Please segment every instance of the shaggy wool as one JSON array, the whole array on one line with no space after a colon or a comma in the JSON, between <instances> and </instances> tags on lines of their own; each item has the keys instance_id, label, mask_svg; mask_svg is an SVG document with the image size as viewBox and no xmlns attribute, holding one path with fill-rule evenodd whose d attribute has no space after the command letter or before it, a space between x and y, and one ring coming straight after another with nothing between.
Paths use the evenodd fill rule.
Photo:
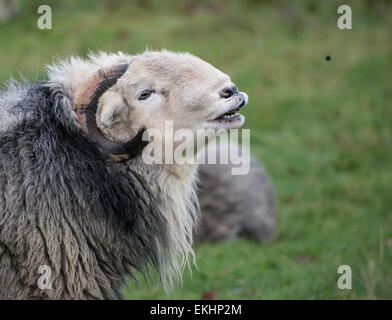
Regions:
<instances>
[{"instance_id":1,"label":"shaggy wool","mask_svg":"<svg viewBox=\"0 0 392 320\"><path fill-rule=\"evenodd\" d=\"M166 225L160 198L146 187L145 177L134 171L132 165L106 162L95 147L76 125L71 115L71 102L61 91L57 91L42 83L13 83L9 84L8 89L0 94L0 299L50 298L55 299L113 299L121 297L119 290L124 280L124 275L132 276L135 270L145 273L150 265L159 270L168 253ZM40 289L37 284L41 275L38 270L44 264L51 268L51 289Z\"/></svg>"}]
</instances>

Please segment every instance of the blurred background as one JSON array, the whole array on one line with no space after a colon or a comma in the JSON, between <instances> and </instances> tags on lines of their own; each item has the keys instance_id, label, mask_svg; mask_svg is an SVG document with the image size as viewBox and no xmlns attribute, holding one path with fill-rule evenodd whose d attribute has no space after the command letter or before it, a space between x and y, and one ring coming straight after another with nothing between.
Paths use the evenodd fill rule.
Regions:
<instances>
[{"instance_id":1,"label":"blurred background","mask_svg":"<svg viewBox=\"0 0 392 320\"><path fill-rule=\"evenodd\" d=\"M174 298L179 299L392 299L392 293L392 60L392 3L388 0L324 1L306 0L292 1L274 0L217 1L203 0L162 1L154 0L122 1L0 0L0 85L12 76L43 74L47 64L72 54L84 56L91 50L122 51L132 54L139 53L148 48L191 52L229 74L240 90L247 92L250 98L249 105L244 110L246 121L245 127L251 129L251 151L263 164L271 178L276 194L276 231L270 242L261 244L238 238L230 242L204 243L196 246L197 268L185 273L183 282L168 296L158 285L154 274L146 282L141 277L137 283L129 282L123 291L126 299ZM337 9L343 3L352 7L352 30L339 30ZM43 3L52 8L52 30L39 30L37 9ZM352 290L340 290L337 286L339 264L352 267ZM7 2L15 3L9 11Z\"/></svg>"}]
</instances>

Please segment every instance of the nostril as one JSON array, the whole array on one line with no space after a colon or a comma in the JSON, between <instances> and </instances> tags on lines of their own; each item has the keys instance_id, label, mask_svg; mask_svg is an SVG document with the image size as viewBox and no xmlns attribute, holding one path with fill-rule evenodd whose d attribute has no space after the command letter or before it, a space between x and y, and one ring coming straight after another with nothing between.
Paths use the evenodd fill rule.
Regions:
<instances>
[{"instance_id":1,"label":"nostril","mask_svg":"<svg viewBox=\"0 0 392 320\"><path fill-rule=\"evenodd\" d=\"M221 97L226 99L232 97L234 93L234 92L233 88L226 88L222 90L220 94Z\"/></svg>"}]
</instances>

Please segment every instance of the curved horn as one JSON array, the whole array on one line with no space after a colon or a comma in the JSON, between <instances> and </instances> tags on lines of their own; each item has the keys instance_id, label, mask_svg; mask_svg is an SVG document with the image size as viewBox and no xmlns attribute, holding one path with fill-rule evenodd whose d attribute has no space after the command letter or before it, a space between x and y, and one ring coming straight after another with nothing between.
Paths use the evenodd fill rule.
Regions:
<instances>
[{"instance_id":1,"label":"curved horn","mask_svg":"<svg viewBox=\"0 0 392 320\"><path fill-rule=\"evenodd\" d=\"M96 122L96 114L99 98L111 87L116 84L117 80L125 73L130 64L120 64L109 68L101 69L87 80L80 88L76 90L73 101L73 108L77 115L78 121L82 128L87 134L107 155L111 160L116 161L125 160L136 156L148 143L148 141L143 141L142 136L146 129L143 125L133 139L123 143L116 143L106 138L99 129Z\"/></svg>"}]
</instances>

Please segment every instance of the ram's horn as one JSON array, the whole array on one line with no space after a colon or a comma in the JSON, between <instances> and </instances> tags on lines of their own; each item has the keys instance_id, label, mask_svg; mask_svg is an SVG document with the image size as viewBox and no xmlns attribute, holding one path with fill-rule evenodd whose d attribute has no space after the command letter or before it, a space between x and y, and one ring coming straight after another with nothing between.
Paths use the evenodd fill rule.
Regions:
<instances>
[{"instance_id":1,"label":"ram's horn","mask_svg":"<svg viewBox=\"0 0 392 320\"><path fill-rule=\"evenodd\" d=\"M148 141L141 139L146 129L143 125L136 135L130 140L124 143L117 143L110 140L105 137L97 126L96 115L99 98L111 87L116 84L117 80L125 73L130 64L120 64L112 67L101 69L88 79L81 87L76 90L73 100L73 108L76 113L79 123L82 129L98 146L106 155L110 159L114 161L122 161L134 157L139 154L148 143Z\"/></svg>"}]
</instances>

